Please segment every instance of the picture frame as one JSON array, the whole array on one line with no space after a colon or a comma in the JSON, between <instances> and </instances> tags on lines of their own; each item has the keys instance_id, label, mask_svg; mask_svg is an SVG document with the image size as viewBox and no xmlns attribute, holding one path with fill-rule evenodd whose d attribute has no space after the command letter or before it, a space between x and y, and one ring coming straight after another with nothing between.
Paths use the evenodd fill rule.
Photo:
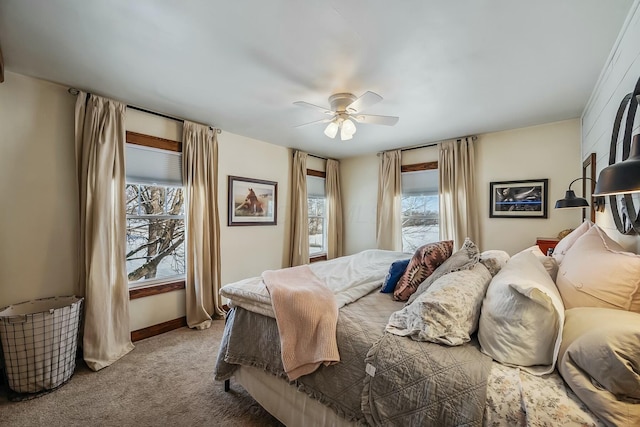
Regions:
<instances>
[{"instance_id":1,"label":"picture frame","mask_svg":"<svg viewBox=\"0 0 640 427\"><path fill-rule=\"evenodd\" d=\"M546 219L548 215L548 179L532 179L530 180L518 180L510 181L490 182L490 218L537 218Z\"/></svg>"},{"instance_id":2,"label":"picture frame","mask_svg":"<svg viewBox=\"0 0 640 427\"><path fill-rule=\"evenodd\" d=\"M228 226L246 226L269 225L277 225L277 182L243 177L228 175Z\"/></svg>"}]
</instances>

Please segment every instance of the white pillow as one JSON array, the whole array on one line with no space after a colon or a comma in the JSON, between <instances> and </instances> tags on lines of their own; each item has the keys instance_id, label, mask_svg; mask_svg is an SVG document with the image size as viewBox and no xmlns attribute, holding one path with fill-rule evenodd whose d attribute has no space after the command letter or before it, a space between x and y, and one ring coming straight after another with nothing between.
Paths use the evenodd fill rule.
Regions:
<instances>
[{"instance_id":1,"label":"white pillow","mask_svg":"<svg viewBox=\"0 0 640 427\"><path fill-rule=\"evenodd\" d=\"M455 271L440 277L410 304L392 314L385 330L395 335L408 336L417 341L426 341L455 346L470 341L470 335L476 330L482 302L487 286L491 279L491 275L485 266L478 262L474 267L468 270Z\"/></svg>"},{"instance_id":2,"label":"white pillow","mask_svg":"<svg viewBox=\"0 0 640 427\"><path fill-rule=\"evenodd\" d=\"M564 320L564 307L559 293L550 276L535 255L529 251L524 251L513 256L497 275L492 279L483 302L479 325L478 337L483 352L490 356L495 360L505 364L519 366L535 375L544 375L553 371L556 361L562 337L562 328Z\"/></svg>"},{"instance_id":3,"label":"white pillow","mask_svg":"<svg viewBox=\"0 0 640 427\"><path fill-rule=\"evenodd\" d=\"M521 251L529 251L533 253L536 257L542 264L554 282L555 283L559 269L559 266L557 260L551 256L545 255L541 250L537 244Z\"/></svg>"},{"instance_id":4,"label":"white pillow","mask_svg":"<svg viewBox=\"0 0 640 427\"><path fill-rule=\"evenodd\" d=\"M590 220L586 219L581 225L559 241L554 250L551 257L555 258L558 264L562 263L564 257L573 244L585 233L594 225Z\"/></svg>"},{"instance_id":5,"label":"white pillow","mask_svg":"<svg viewBox=\"0 0 640 427\"><path fill-rule=\"evenodd\" d=\"M594 225L575 242L565 256L559 270L557 281L558 288L567 309L577 307L596 307L620 309L640 312L640 256L629 252L625 252L621 246L606 235L598 226Z\"/></svg>"}]
</instances>

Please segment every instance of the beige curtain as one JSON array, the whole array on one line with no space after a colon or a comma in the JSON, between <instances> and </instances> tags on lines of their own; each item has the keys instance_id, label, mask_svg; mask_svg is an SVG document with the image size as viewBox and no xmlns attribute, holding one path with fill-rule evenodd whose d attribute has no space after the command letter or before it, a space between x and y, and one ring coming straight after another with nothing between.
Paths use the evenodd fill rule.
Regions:
<instances>
[{"instance_id":1,"label":"beige curtain","mask_svg":"<svg viewBox=\"0 0 640 427\"><path fill-rule=\"evenodd\" d=\"M382 153L379 171L376 235L378 249L401 251L402 247L401 202L401 150L395 150Z\"/></svg>"},{"instance_id":2,"label":"beige curtain","mask_svg":"<svg viewBox=\"0 0 640 427\"><path fill-rule=\"evenodd\" d=\"M125 105L105 98L80 92L77 97L75 112L75 142L80 214L80 274L76 289L77 294L85 297L84 306L83 352L85 360L90 369L96 371L108 366L126 354L134 348L130 336L128 283L125 258L126 249L125 174L124 146L125 140Z\"/></svg>"},{"instance_id":3,"label":"beige curtain","mask_svg":"<svg viewBox=\"0 0 640 427\"><path fill-rule=\"evenodd\" d=\"M332 259L343 255L342 239L343 233L342 201L341 196L339 172L339 160L328 159L326 163L326 171L325 186L328 212L327 213L327 259Z\"/></svg>"},{"instance_id":4,"label":"beige curtain","mask_svg":"<svg viewBox=\"0 0 640 427\"><path fill-rule=\"evenodd\" d=\"M444 240L453 240L455 249L460 248L466 237L479 244L480 239L478 220L479 209L475 193L475 168L474 149L472 137L441 143L439 157L440 231L440 238Z\"/></svg>"},{"instance_id":5,"label":"beige curtain","mask_svg":"<svg viewBox=\"0 0 640 427\"><path fill-rule=\"evenodd\" d=\"M297 266L309 263L309 235L308 212L307 189L306 182L307 158L308 154L300 151L294 151L293 157L290 212L291 218L290 241L290 266Z\"/></svg>"},{"instance_id":6,"label":"beige curtain","mask_svg":"<svg viewBox=\"0 0 640 427\"><path fill-rule=\"evenodd\" d=\"M186 245L186 301L187 323L190 328L206 329L211 326L212 317L216 315L220 316L224 314L222 307L223 303L219 291L221 286L220 267L220 230L217 200L217 172L218 152L217 133L207 126L185 121L183 131L183 180L186 196L186 226L187 232Z\"/></svg>"}]
</instances>

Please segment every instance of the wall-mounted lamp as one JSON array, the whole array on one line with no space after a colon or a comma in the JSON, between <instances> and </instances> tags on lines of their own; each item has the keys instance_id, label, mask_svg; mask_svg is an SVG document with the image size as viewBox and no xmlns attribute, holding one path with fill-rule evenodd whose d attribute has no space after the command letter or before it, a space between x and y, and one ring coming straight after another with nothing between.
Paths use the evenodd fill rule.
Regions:
<instances>
[{"instance_id":1,"label":"wall-mounted lamp","mask_svg":"<svg viewBox=\"0 0 640 427\"><path fill-rule=\"evenodd\" d=\"M621 162L615 163L605 168L600 172L598 180L595 187L594 196L602 196L640 192L640 133L633 136L628 159Z\"/></svg>"},{"instance_id":2,"label":"wall-mounted lamp","mask_svg":"<svg viewBox=\"0 0 640 427\"><path fill-rule=\"evenodd\" d=\"M576 196L574 191L571 188L572 184L580 180L591 180L591 178L586 177L582 177L574 180L570 183L569 188L565 194L565 198L557 200L555 206L556 209L574 208L586 208L590 206L586 199ZM603 211L605 203L604 197L594 197L593 199L594 207L596 211Z\"/></svg>"}]
</instances>

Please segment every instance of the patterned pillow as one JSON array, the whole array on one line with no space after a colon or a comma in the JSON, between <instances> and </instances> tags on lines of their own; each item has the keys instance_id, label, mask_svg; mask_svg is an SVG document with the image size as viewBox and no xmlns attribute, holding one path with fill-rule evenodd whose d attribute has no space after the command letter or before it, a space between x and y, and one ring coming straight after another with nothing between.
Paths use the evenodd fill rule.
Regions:
<instances>
[{"instance_id":1,"label":"patterned pillow","mask_svg":"<svg viewBox=\"0 0 640 427\"><path fill-rule=\"evenodd\" d=\"M399 260L392 263L388 272L384 280L383 285L380 292L385 293L392 293L395 289L397 283L409 264L410 258L405 260Z\"/></svg>"},{"instance_id":2,"label":"patterned pillow","mask_svg":"<svg viewBox=\"0 0 640 427\"><path fill-rule=\"evenodd\" d=\"M477 328L483 298L492 276L482 263L477 263L471 269L452 272L439 278L411 304L392 314L386 327L386 331L395 335L408 336L416 341L428 341L453 346L461 345L470 341L470 336Z\"/></svg>"},{"instance_id":3,"label":"patterned pillow","mask_svg":"<svg viewBox=\"0 0 640 427\"><path fill-rule=\"evenodd\" d=\"M420 284L429 276L434 272L437 267L450 257L453 251L453 240L447 240L428 244L418 248L409 263L403 275L400 279L394 292L394 300L406 301L417 289Z\"/></svg>"},{"instance_id":4,"label":"patterned pillow","mask_svg":"<svg viewBox=\"0 0 640 427\"><path fill-rule=\"evenodd\" d=\"M473 268L479 259L479 252L477 246L468 238L466 238L462 248L454 253L438 267L436 269L433 273L422 282L414 293L410 297L407 304L411 304L417 297L428 289L431 285L431 284L444 275L456 271L467 270Z\"/></svg>"}]
</instances>

